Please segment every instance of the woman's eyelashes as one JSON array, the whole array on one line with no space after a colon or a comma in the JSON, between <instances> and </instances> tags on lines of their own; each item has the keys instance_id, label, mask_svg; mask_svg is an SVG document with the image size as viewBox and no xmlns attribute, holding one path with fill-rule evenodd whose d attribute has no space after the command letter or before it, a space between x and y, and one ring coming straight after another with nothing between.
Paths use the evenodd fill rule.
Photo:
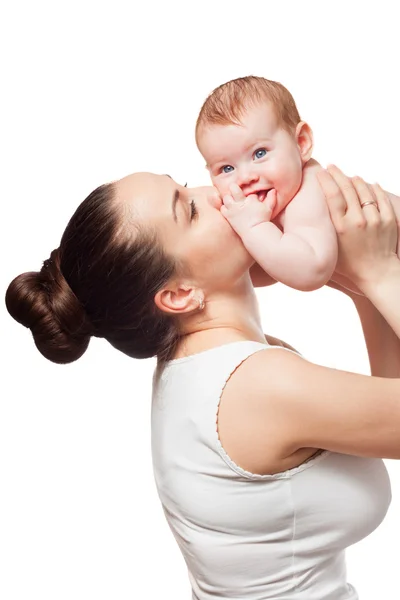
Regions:
<instances>
[{"instance_id":1,"label":"woman's eyelashes","mask_svg":"<svg viewBox=\"0 0 400 600\"><path fill-rule=\"evenodd\" d=\"M198 216L198 211L194 200L191 200L190 205L190 221L191 221Z\"/></svg>"}]
</instances>

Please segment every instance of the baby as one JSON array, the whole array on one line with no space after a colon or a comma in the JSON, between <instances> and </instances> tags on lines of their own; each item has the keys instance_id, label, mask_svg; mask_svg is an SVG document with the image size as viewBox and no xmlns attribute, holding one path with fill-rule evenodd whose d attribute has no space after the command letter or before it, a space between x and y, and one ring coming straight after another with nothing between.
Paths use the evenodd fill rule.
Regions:
<instances>
[{"instance_id":1,"label":"baby","mask_svg":"<svg viewBox=\"0 0 400 600\"><path fill-rule=\"evenodd\" d=\"M223 199L222 213L242 240L249 252L265 272L275 279L295 289L306 291L317 289L329 281L335 269L338 251L336 235L323 194L316 177L320 165L312 159L313 139L312 131L308 124L301 120L293 97L282 84L259 77L250 76L228 82L214 90L202 106L196 125L196 143L205 160L213 182ZM400 198L390 195L395 211L400 219Z\"/></svg>"}]
</instances>

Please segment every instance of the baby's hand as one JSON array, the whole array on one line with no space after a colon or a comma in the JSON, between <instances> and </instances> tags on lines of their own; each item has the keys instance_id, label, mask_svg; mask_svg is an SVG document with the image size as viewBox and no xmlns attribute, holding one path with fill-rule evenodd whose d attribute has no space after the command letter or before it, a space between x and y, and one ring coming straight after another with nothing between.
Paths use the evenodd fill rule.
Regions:
<instances>
[{"instance_id":1,"label":"baby's hand","mask_svg":"<svg viewBox=\"0 0 400 600\"><path fill-rule=\"evenodd\" d=\"M256 194L252 194L246 197L240 187L236 184L232 184L230 187L231 194L223 196L223 204L221 207L221 212L239 236L243 237L250 229L263 222L269 222L276 202L276 192L274 189L269 191L265 199L261 202Z\"/></svg>"}]
</instances>

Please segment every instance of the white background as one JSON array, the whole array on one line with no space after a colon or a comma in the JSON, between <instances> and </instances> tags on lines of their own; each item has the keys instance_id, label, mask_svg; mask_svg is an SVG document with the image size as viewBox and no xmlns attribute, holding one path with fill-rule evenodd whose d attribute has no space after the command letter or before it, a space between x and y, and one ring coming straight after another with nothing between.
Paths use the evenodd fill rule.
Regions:
<instances>
[{"instance_id":1,"label":"white background","mask_svg":"<svg viewBox=\"0 0 400 600\"><path fill-rule=\"evenodd\" d=\"M205 96L216 86L232 78L252 74L278 80L291 89L303 118L313 126L316 141L314 156L324 164L335 162L350 174L359 174L393 192L400 192L399 157L399 54L397 1L219 1L157 2L8 0L0 13L1 92L0 281L2 295L13 276L28 270L38 270L58 242L69 217L86 195L100 184L139 169L171 174L175 179L190 186L209 182L193 137L195 119ZM0 448L0 600L124 600L136 598L188 600L190 593L184 562L164 519L153 480L150 451L150 391L153 360L133 361L96 339L81 360L69 366L52 365L36 351L29 332L11 320L2 304L1 315ZM288 341L310 359L325 365L367 373L368 365L359 325L350 301L329 289L307 294L278 286L259 292L265 331ZM348 552L348 575L363 600L400 598L398 571L398 540L400 529L400 465L386 461L392 477L393 501L389 514L380 529Z\"/></svg>"}]
</instances>

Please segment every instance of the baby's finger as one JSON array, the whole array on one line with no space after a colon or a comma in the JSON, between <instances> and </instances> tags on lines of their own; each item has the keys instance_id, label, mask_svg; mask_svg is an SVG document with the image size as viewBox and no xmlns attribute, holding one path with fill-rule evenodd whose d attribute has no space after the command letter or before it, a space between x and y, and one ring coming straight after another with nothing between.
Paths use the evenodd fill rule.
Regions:
<instances>
[{"instance_id":1,"label":"baby's finger","mask_svg":"<svg viewBox=\"0 0 400 600\"><path fill-rule=\"evenodd\" d=\"M245 201L246 197L243 192L239 185L235 184L231 184L229 187L231 194L232 197L235 202L241 202Z\"/></svg>"},{"instance_id":2,"label":"baby's finger","mask_svg":"<svg viewBox=\"0 0 400 600\"><path fill-rule=\"evenodd\" d=\"M235 201L231 195L224 195L222 201L223 199L223 205L227 208L231 207L234 203L235 205Z\"/></svg>"},{"instance_id":3,"label":"baby's finger","mask_svg":"<svg viewBox=\"0 0 400 600\"><path fill-rule=\"evenodd\" d=\"M325 170L324 170L317 173L317 178L324 194L328 207L332 221L335 227L339 224L346 213L347 206L346 201L340 189L332 175Z\"/></svg>"},{"instance_id":4,"label":"baby's finger","mask_svg":"<svg viewBox=\"0 0 400 600\"><path fill-rule=\"evenodd\" d=\"M266 197L264 201L267 204L268 208L271 212L272 213L275 207L277 200L277 194L276 189L273 188L268 192Z\"/></svg>"},{"instance_id":5,"label":"baby's finger","mask_svg":"<svg viewBox=\"0 0 400 600\"><path fill-rule=\"evenodd\" d=\"M220 210L221 213L225 219L229 220L228 218L230 213L229 212L228 208L225 207L227 206L221 205Z\"/></svg>"}]
</instances>

